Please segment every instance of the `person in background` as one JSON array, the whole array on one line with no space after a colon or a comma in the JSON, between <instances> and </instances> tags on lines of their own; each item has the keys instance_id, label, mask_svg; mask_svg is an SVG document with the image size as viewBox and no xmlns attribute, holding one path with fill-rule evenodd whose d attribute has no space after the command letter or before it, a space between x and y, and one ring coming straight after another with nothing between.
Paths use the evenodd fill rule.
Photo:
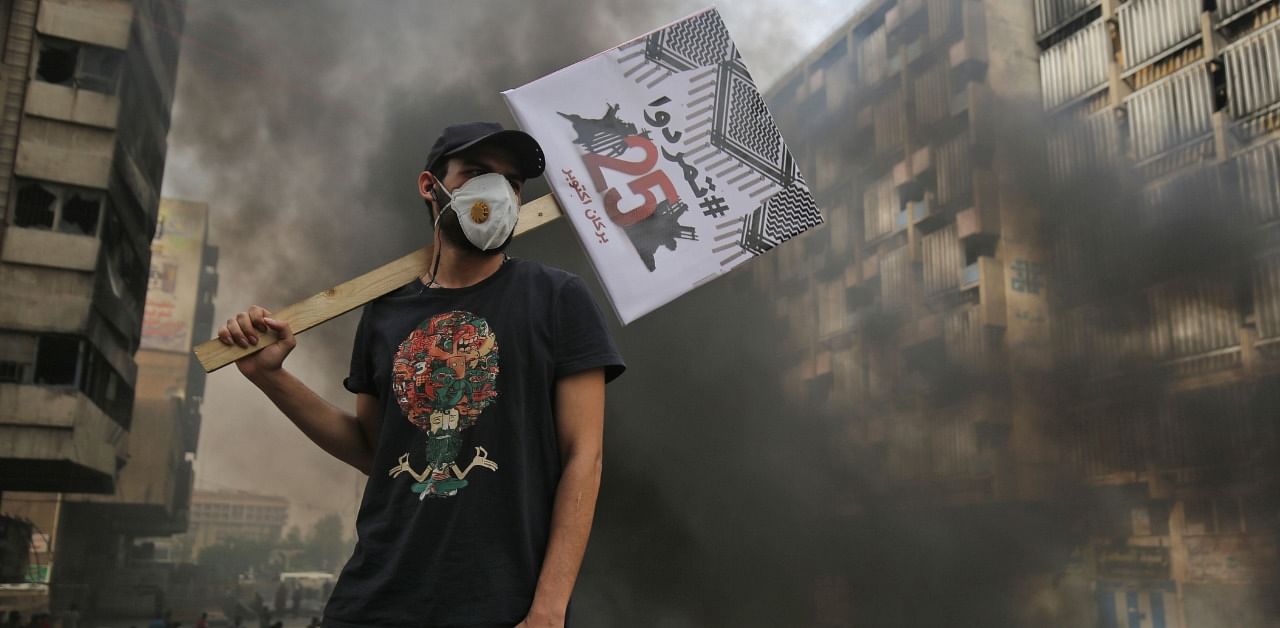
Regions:
<instances>
[{"instance_id":1,"label":"person in background","mask_svg":"<svg viewBox=\"0 0 1280 628\"><path fill-rule=\"evenodd\" d=\"M288 591L285 584L282 581L276 590L274 598L274 610L277 616L282 616L287 609L287 599Z\"/></svg>"}]
</instances>

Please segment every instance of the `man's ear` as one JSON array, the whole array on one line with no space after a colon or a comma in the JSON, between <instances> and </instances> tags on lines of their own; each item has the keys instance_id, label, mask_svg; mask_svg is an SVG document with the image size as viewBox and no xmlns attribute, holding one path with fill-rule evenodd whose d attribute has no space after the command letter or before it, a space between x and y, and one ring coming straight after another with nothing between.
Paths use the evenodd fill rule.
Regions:
<instances>
[{"instance_id":1,"label":"man's ear","mask_svg":"<svg viewBox=\"0 0 1280 628\"><path fill-rule=\"evenodd\" d=\"M418 185L419 193L425 200L433 202L436 200L434 194L434 187L437 181L434 175L428 171L424 171L419 174Z\"/></svg>"}]
</instances>

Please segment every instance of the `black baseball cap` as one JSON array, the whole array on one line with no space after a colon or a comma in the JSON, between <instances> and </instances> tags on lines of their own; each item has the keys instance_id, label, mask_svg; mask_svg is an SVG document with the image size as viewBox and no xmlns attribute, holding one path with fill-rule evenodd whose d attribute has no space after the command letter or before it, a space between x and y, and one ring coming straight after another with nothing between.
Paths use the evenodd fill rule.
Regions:
<instances>
[{"instance_id":1,"label":"black baseball cap","mask_svg":"<svg viewBox=\"0 0 1280 628\"><path fill-rule=\"evenodd\" d=\"M437 139L428 155L425 170L431 170L443 158L482 143L492 143L509 150L515 159L522 175L528 180L542 175L545 168L545 156L539 144L533 137L522 131L505 129L501 124L494 122L467 122L446 127Z\"/></svg>"}]
</instances>

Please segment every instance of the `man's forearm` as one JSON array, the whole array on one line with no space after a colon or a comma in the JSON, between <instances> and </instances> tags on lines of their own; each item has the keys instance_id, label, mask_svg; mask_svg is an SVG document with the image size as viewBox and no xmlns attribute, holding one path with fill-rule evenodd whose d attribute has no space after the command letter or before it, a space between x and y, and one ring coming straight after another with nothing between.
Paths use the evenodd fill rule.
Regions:
<instances>
[{"instance_id":1,"label":"man's forearm","mask_svg":"<svg viewBox=\"0 0 1280 628\"><path fill-rule=\"evenodd\" d=\"M254 377L250 380L309 438L324 450L340 460L367 474L371 472L373 449L367 442L355 416L343 411L321 397L290 373L282 368L269 374Z\"/></svg>"},{"instance_id":2,"label":"man's forearm","mask_svg":"<svg viewBox=\"0 0 1280 628\"><path fill-rule=\"evenodd\" d=\"M601 457L599 451L569 457L565 464L554 501L550 535L530 614L531 620L546 620L552 625L562 621L579 571L591 528L601 480Z\"/></svg>"}]
</instances>

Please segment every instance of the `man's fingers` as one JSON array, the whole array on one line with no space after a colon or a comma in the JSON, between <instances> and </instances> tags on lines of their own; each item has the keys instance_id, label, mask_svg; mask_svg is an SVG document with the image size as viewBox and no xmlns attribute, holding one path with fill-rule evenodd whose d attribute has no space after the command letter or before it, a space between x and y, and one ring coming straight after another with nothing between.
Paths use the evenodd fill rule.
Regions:
<instances>
[{"instance_id":1,"label":"man's fingers","mask_svg":"<svg viewBox=\"0 0 1280 628\"><path fill-rule=\"evenodd\" d=\"M250 344L256 345L258 341L257 333L254 331L252 322L247 312L242 312L236 316L236 320L242 332L247 340Z\"/></svg>"},{"instance_id":2,"label":"man's fingers","mask_svg":"<svg viewBox=\"0 0 1280 628\"><path fill-rule=\"evenodd\" d=\"M247 347L249 344L237 318L231 318L233 319L228 319L226 328L232 340L240 347Z\"/></svg>"},{"instance_id":3,"label":"man's fingers","mask_svg":"<svg viewBox=\"0 0 1280 628\"><path fill-rule=\"evenodd\" d=\"M281 341L291 343L293 342L293 333L287 321L281 321L268 317L263 319L269 327L277 332Z\"/></svg>"},{"instance_id":4,"label":"man's fingers","mask_svg":"<svg viewBox=\"0 0 1280 628\"><path fill-rule=\"evenodd\" d=\"M248 313L254 329L262 333L268 332L268 327L264 321L264 318L269 317L271 313L264 308L255 305L249 308Z\"/></svg>"}]
</instances>

